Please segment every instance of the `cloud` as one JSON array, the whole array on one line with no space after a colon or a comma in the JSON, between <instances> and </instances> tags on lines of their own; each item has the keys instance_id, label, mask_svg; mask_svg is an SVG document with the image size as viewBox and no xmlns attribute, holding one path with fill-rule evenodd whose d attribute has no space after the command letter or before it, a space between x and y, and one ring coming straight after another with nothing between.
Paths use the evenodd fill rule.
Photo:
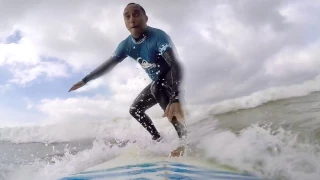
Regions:
<instances>
[{"instance_id":1,"label":"cloud","mask_svg":"<svg viewBox=\"0 0 320 180\"><path fill-rule=\"evenodd\" d=\"M13 79L12 79L8 82L10 82L23 85L34 80L38 78L43 74L48 78L63 77L68 77L67 68L65 64L54 62L41 62L35 66L26 68L26 67L19 69L21 68L13 68L12 71L14 75Z\"/></svg>"},{"instance_id":2,"label":"cloud","mask_svg":"<svg viewBox=\"0 0 320 180\"><path fill-rule=\"evenodd\" d=\"M14 66L18 64L30 65L34 65L41 61L39 55L40 55L34 43L28 38L22 38L18 43L2 44L0 44L0 65L5 65Z\"/></svg>"},{"instance_id":3,"label":"cloud","mask_svg":"<svg viewBox=\"0 0 320 180\"><path fill-rule=\"evenodd\" d=\"M276 54L267 61L265 63L265 70L266 74L270 76L274 76L278 78L282 77L282 78L293 75L297 76L309 73L318 74L319 72L318 67L320 67L320 59L319 61L320 53L320 41L306 46L289 47L284 49L277 54Z\"/></svg>"},{"instance_id":4,"label":"cloud","mask_svg":"<svg viewBox=\"0 0 320 180\"><path fill-rule=\"evenodd\" d=\"M44 74L47 78L60 77L64 77L68 76L67 67L66 65L58 61L46 61L46 59L40 57L42 56L37 49L36 45L28 38L24 37L19 41L15 43L5 44L0 44L0 66L4 66L8 68L12 74L13 78L7 81L9 83L13 83L23 85L39 78Z\"/></svg>"}]
</instances>

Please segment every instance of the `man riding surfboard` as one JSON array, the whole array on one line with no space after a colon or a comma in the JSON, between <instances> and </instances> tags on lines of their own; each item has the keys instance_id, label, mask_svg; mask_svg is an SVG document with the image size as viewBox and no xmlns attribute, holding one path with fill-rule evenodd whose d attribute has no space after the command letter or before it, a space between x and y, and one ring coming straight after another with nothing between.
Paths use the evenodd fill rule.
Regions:
<instances>
[{"instance_id":1,"label":"man riding surfboard","mask_svg":"<svg viewBox=\"0 0 320 180\"><path fill-rule=\"evenodd\" d=\"M184 124L184 115L180 103L179 90L182 79L182 71L181 66L178 60L178 56L174 45L169 35L159 29L151 27L147 25L148 17L143 7L135 3L129 3L124 10L123 15L125 24L130 34L127 38L121 41L111 57L81 80L81 81L73 85L69 91L73 91L83 86L90 81L95 79L107 73L115 66L127 57L130 57L136 60L146 72L152 81L148 86L144 88L131 105L129 112L151 135L153 140L158 141L162 139L160 134L154 125L152 121L145 111L156 104L160 105L164 112L163 117L167 117L175 129L178 135L181 140L185 139L187 135L187 130ZM173 156L178 156L184 152L184 147L182 146L170 154Z\"/></svg>"}]
</instances>

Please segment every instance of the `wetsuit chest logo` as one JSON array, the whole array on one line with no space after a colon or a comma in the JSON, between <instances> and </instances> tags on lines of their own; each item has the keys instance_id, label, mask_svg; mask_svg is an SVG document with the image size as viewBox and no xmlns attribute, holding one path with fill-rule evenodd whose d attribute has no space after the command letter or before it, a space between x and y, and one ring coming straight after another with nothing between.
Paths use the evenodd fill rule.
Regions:
<instances>
[{"instance_id":1,"label":"wetsuit chest logo","mask_svg":"<svg viewBox=\"0 0 320 180\"><path fill-rule=\"evenodd\" d=\"M138 56L137 61L141 66L141 67L145 69L154 68L156 67L156 64L154 63L150 63L140 57L139 58Z\"/></svg>"}]
</instances>

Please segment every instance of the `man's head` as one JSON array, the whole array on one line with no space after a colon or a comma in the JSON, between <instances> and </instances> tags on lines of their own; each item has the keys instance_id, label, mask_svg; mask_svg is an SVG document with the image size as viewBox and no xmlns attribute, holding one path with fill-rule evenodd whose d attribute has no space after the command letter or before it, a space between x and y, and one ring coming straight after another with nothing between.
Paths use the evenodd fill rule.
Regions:
<instances>
[{"instance_id":1,"label":"man's head","mask_svg":"<svg viewBox=\"0 0 320 180\"><path fill-rule=\"evenodd\" d=\"M138 4L134 3L129 3L124 10L123 16L124 18L125 24L127 28L130 32L133 37L135 38L139 38L145 30L147 26L147 24L148 18L145 11L143 7Z\"/></svg>"}]
</instances>

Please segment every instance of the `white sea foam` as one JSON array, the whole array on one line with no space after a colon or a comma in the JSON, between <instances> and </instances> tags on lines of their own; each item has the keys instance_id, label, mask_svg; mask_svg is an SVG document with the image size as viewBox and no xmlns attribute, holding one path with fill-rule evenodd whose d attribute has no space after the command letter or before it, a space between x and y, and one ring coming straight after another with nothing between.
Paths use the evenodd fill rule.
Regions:
<instances>
[{"instance_id":1,"label":"white sea foam","mask_svg":"<svg viewBox=\"0 0 320 180\"><path fill-rule=\"evenodd\" d=\"M69 153L70 152L66 149L63 157L58 157L54 158L50 161L55 163L50 163L41 161L37 161L29 165L23 165L19 167L14 168L11 172L6 175L5 179L10 180L20 180L24 179L43 180L55 180L67 176L71 174L80 172L88 168L114 158L119 155L123 153L132 152L135 150L137 154L146 153L151 153L155 155L167 156L173 149L179 145L178 140L172 140L174 133L167 131L164 135L164 142L154 144L156 143L144 139L147 139L143 137L143 133L133 138L137 142L128 144L122 148L115 146L110 147L103 139L101 139L94 141L92 148L81 151L74 155ZM128 138L127 135L122 134L120 138Z\"/></svg>"},{"instance_id":2,"label":"white sea foam","mask_svg":"<svg viewBox=\"0 0 320 180\"><path fill-rule=\"evenodd\" d=\"M261 127L257 125L253 125L243 130L237 136L233 132L227 131L213 132L201 141L199 148L204 149L206 158L215 160L221 163L229 165L233 165L239 169L246 170L255 174L264 179L294 179L315 180L320 177L320 164L319 149L318 145L298 142L297 138L297 134L293 134L282 129L273 130L267 127Z\"/></svg>"}]
</instances>

